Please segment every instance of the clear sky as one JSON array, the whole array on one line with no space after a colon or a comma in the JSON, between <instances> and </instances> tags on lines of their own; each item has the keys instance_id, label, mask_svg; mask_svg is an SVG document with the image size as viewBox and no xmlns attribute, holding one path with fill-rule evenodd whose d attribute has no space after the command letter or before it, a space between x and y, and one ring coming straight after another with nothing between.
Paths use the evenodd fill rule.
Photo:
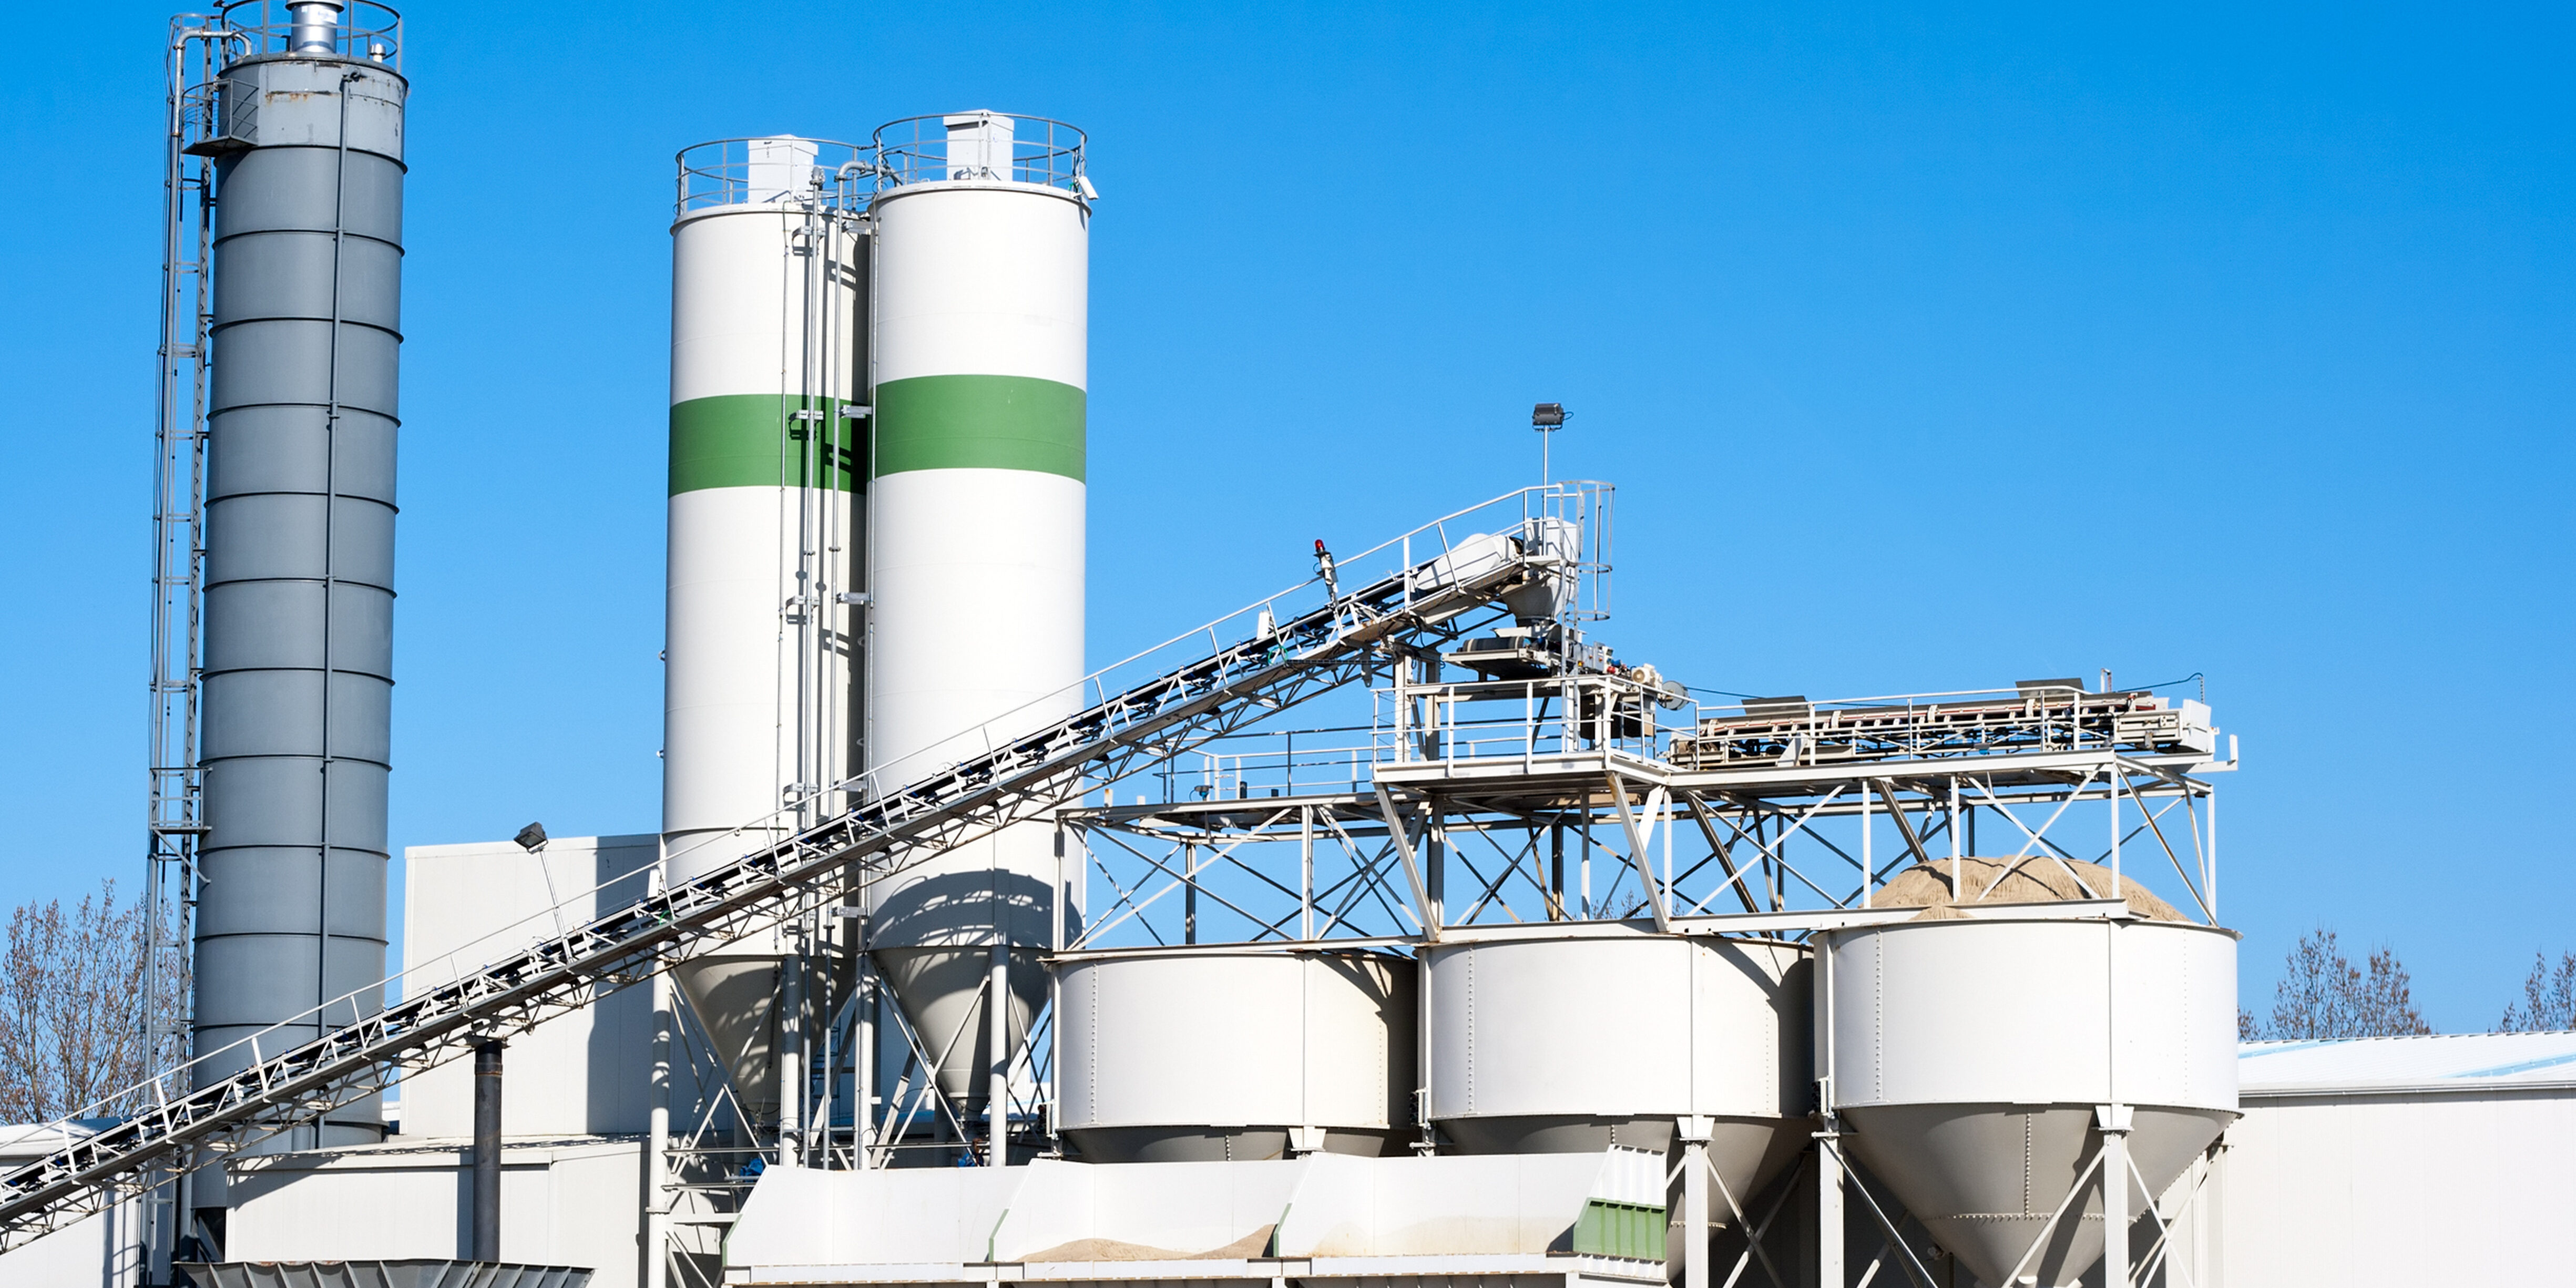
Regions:
<instances>
[{"instance_id":1,"label":"clear sky","mask_svg":"<svg viewBox=\"0 0 2576 1288\"><path fill-rule=\"evenodd\" d=\"M856 140L891 117L980 106L1071 120L1092 134L1091 655L1104 660L1302 576L1308 538L1360 545L1536 477L1529 403L1567 403L1558 469L1619 484L1616 645L1699 686L1822 696L1985 686L2109 667L2125 682L2207 673L2209 697L2246 761L2223 786L2227 921L2246 932L2245 999L2261 1010L2288 943L2316 924L2398 950L2438 1028L2491 1026L2537 950L2576 949L2566 904L2576 792L2544 750L2569 719L2571 394L2576 394L2576 92L2565 9L2367 6L1758 10L1734 7L529 5L424 1L409 8L410 155L394 844L503 838L534 817L560 835L656 828L671 154L703 139L781 131ZM22 14L0 125L17 178L0 210L0 435L0 904L140 876L162 8L118 1Z\"/></svg>"}]
</instances>

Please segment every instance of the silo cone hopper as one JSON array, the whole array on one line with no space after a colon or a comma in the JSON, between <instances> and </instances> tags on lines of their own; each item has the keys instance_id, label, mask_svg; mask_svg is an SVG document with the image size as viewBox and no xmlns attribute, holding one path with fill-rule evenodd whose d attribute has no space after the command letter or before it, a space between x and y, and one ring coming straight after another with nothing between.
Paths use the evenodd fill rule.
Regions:
<instances>
[{"instance_id":1,"label":"silo cone hopper","mask_svg":"<svg viewBox=\"0 0 2576 1288\"><path fill-rule=\"evenodd\" d=\"M2028 858L1964 861L1961 904L1952 904L1950 863L1917 865L1873 902L1927 909L1912 921L1831 931L1819 964L1830 1021L1826 1056L1847 1148L1958 1261L1987 1285L2072 1285L2103 1256L2106 1234L2102 1198L2105 1111L2126 1117L2127 1209L2138 1220L2236 1116L2234 933L2192 923L2132 882L2124 882L2125 905L2068 903L2112 890L2109 871L2090 864Z\"/></svg>"},{"instance_id":2,"label":"silo cone hopper","mask_svg":"<svg viewBox=\"0 0 2576 1288\"><path fill-rule=\"evenodd\" d=\"M2101 1259L2106 1241L2097 1164L2102 1143L2093 1107L1973 1103L1859 1108L1844 1111L1846 1138L1854 1153L1945 1248L1985 1284L2073 1284ZM2129 1181L2128 1212L2142 1214L2236 1115L2216 1111L2137 1107L2128 1139L2128 1157L2151 1190Z\"/></svg>"},{"instance_id":3,"label":"silo cone hopper","mask_svg":"<svg viewBox=\"0 0 2576 1288\"><path fill-rule=\"evenodd\" d=\"M966 1117L984 1112L994 1055L991 1043L991 1017L986 1005L991 967L991 948L980 946L880 948L872 956L933 1066L936 1089ZM1015 1059L1037 1012L1045 1002L1047 978L1036 950L1014 948L1009 952L1005 1056Z\"/></svg>"},{"instance_id":4,"label":"silo cone hopper","mask_svg":"<svg viewBox=\"0 0 2576 1288\"><path fill-rule=\"evenodd\" d=\"M1047 975L1039 959L1052 933L1053 828L1025 823L959 846L868 887L867 901L872 910L868 939L876 966L909 1021L940 1093L969 1116L982 1110L995 1057L987 1002L996 938L1008 944L1004 1057L1014 1057L1047 993ZM1078 912L1066 912L1078 926Z\"/></svg>"},{"instance_id":5,"label":"silo cone hopper","mask_svg":"<svg viewBox=\"0 0 2576 1288\"><path fill-rule=\"evenodd\" d=\"M780 1113L778 1058L781 968L788 959L776 931L754 933L674 966L672 976L728 1073L735 1097L745 1117L758 1126L774 1125ZM804 1031L812 1032L816 1023L836 1012L847 994L847 983L831 956L818 953L804 958Z\"/></svg>"},{"instance_id":6,"label":"silo cone hopper","mask_svg":"<svg viewBox=\"0 0 2576 1288\"><path fill-rule=\"evenodd\" d=\"M776 1067L779 954L722 951L684 961L673 968L674 979L729 1075L736 1098L745 1116L755 1123L775 1121L779 1106Z\"/></svg>"}]
</instances>

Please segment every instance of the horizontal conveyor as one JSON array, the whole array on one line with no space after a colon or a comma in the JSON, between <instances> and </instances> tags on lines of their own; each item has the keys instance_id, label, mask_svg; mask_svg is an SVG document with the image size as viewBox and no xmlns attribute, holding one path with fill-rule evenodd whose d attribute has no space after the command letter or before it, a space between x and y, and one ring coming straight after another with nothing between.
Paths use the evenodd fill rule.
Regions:
<instances>
[{"instance_id":1,"label":"horizontal conveyor","mask_svg":"<svg viewBox=\"0 0 2576 1288\"><path fill-rule=\"evenodd\" d=\"M2031 752L2120 751L2140 755L2213 753L2216 735L2206 706L2193 700L2175 704L2145 692L2090 693L2068 688L2040 687L2013 694L1940 695L1899 701L1862 700L1848 704L1811 704L1799 698L1749 702L1739 715L1702 715L1694 728L1674 734L1669 759L1683 769L1715 769L1764 764L1787 767L1857 760L1935 759Z\"/></svg>"}]
</instances>

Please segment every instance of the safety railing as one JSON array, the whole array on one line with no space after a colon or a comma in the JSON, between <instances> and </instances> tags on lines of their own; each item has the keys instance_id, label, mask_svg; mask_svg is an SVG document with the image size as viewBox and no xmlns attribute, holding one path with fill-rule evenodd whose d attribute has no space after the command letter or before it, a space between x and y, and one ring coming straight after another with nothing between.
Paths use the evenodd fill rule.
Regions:
<instances>
[{"instance_id":1,"label":"safety railing","mask_svg":"<svg viewBox=\"0 0 2576 1288\"><path fill-rule=\"evenodd\" d=\"M1797 766L1861 760L1926 759L2053 751L2121 750L2145 754L2212 753L2216 739L2206 706L2194 700L2175 701L2144 691L2087 692L2072 682L2034 682L2007 689L1974 690L1813 701L1794 695L1699 708L1691 728L1675 736L1669 754L1675 765L1688 769L1715 769L1741 765Z\"/></svg>"},{"instance_id":2,"label":"safety railing","mask_svg":"<svg viewBox=\"0 0 2576 1288\"><path fill-rule=\"evenodd\" d=\"M398 10L373 0L354 0L346 4L319 4L306 0L229 0L213 16L219 24L247 36L246 54L295 54L369 60L399 69L403 46L403 22Z\"/></svg>"},{"instance_id":3,"label":"safety railing","mask_svg":"<svg viewBox=\"0 0 2576 1288\"><path fill-rule=\"evenodd\" d=\"M778 136L716 140L691 146L676 154L677 182L675 209L678 214L725 206L785 204L854 212L864 207L871 191L875 163L866 150L851 144L825 139Z\"/></svg>"},{"instance_id":4,"label":"safety railing","mask_svg":"<svg viewBox=\"0 0 2576 1288\"><path fill-rule=\"evenodd\" d=\"M879 186L885 188L932 182L976 181L1021 183L1065 190L1089 199L1084 177L1085 135L1073 126L1044 118L978 111L906 118L883 125L873 135Z\"/></svg>"},{"instance_id":5,"label":"safety railing","mask_svg":"<svg viewBox=\"0 0 2576 1288\"><path fill-rule=\"evenodd\" d=\"M1646 685L1626 675L1571 674L1524 680L1494 680L1381 687L1371 691L1376 718L1369 724L1254 731L1233 735L1155 773L1160 804L1176 804L1294 798L1309 795L1366 795L1389 767L1441 764L1451 767L1516 763L1526 772L1537 772L1541 762L1610 751L1634 760L1659 760L1670 739L1691 727L1674 702L1675 690ZM1095 803L1110 808L1158 803L1133 792L1121 800L1111 791Z\"/></svg>"}]
</instances>

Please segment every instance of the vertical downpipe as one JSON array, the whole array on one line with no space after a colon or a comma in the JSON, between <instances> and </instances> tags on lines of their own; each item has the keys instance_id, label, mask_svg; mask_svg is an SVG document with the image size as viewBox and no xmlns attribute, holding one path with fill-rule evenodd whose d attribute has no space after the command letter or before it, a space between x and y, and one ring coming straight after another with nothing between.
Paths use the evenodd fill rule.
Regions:
<instances>
[{"instance_id":1,"label":"vertical downpipe","mask_svg":"<svg viewBox=\"0 0 2576 1288\"><path fill-rule=\"evenodd\" d=\"M802 1166L803 1104L806 1092L805 1055L805 975L807 939L799 933L789 938L781 959L778 1009L778 1164L783 1167Z\"/></svg>"},{"instance_id":2,"label":"vertical downpipe","mask_svg":"<svg viewBox=\"0 0 2576 1288\"><path fill-rule=\"evenodd\" d=\"M2123 1102L2120 1081L2120 982L2119 935L2125 923L2116 914L2103 922L2106 932L2105 1030L2106 1034L2106 1102L2096 1111L2101 1135L2101 1196L2105 1225L2104 1282L2110 1288L2124 1288L2128 1284L2130 1208L2129 1163L2126 1141L2132 1122L2132 1109ZM2119 894L2115 867L2115 897ZM2117 799L2115 785L2113 801L2115 812Z\"/></svg>"},{"instance_id":3,"label":"vertical downpipe","mask_svg":"<svg viewBox=\"0 0 2576 1288\"><path fill-rule=\"evenodd\" d=\"M1583 919L1590 919L1593 914L1591 895L1591 878L1592 829L1588 818L1579 829L1580 841L1580 851L1578 861L1578 875L1580 908Z\"/></svg>"},{"instance_id":4,"label":"vertical downpipe","mask_svg":"<svg viewBox=\"0 0 2576 1288\"><path fill-rule=\"evenodd\" d=\"M330 874L332 773L335 763L332 712L335 604L339 582L333 541L340 502L338 470L338 435L342 413L339 379L343 273L345 261L349 90L360 74L352 69L338 78L330 300L324 429L324 520L322 527L321 683L319 709L321 787L318 810L317 863L318 949L314 968L319 1030L333 1028L330 958ZM298 27L297 52L308 52L310 28ZM300 18L310 20L317 5L299 5ZM324 1144L319 1124L314 1130L314 1146ZM333 51L327 36L320 43L323 54ZM356 1023L354 1005L345 1023Z\"/></svg>"},{"instance_id":5,"label":"vertical downpipe","mask_svg":"<svg viewBox=\"0 0 2576 1288\"><path fill-rule=\"evenodd\" d=\"M2205 882L2211 925L2217 925L2219 916L2219 886L2218 825L2214 786L2205 798L2206 810L2207 857Z\"/></svg>"},{"instance_id":6,"label":"vertical downpipe","mask_svg":"<svg viewBox=\"0 0 2576 1288\"><path fill-rule=\"evenodd\" d=\"M1420 1138L1415 1147L1418 1154L1428 1156L1436 1153L1437 1137L1430 1114L1436 1044L1434 1040L1435 1003L1433 965L1430 956L1430 940L1428 934L1415 947L1417 982L1417 1013L1415 1018L1416 1062L1416 1085L1412 1098ZM1473 1046L1469 1044L1462 1048L1462 1057L1467 1060L1469 1110L1473 1108ZM1467 1020L1472 1024L1473 1016L1471 1011Z\"/></svg>"},{"instance_id":7,"label":"vertical downpipe","mask_svg":"<svg viewBox=\"0 0 2576 1288\"><path fill-rule=\"evenodd\" d=\"M1312 806L1300 806L1300 940L1314 939L1314 810Z\"/></svg>"},{"instance_id":8,"label":"vertical downpipe","mask_svg":"<svg viewBox=\"0 0 2576 1288\"><path fill-rule=\"evenodd\" d=\"M1059 815L1054 834L1056 872L1053 881L1054 900L1050 912L1050 953L1061 955L1066 948L1068 906L1079 906L1068 872L1070 834ZM1060 1079L1039 1086L1037 1096L1045 1115L1045 1132L1053 1154L1062 1154ZM1064 1024L1051 1020L1049 1028L1050 1056L1047 1065L1052 1080L1064 1066ZM1049 1016L1063 1015L1062 974L1058 969L1047 971ZM1033 1076L1038 1062L1032 1054Z\"/></svg>"},{"instance_id":9,"label":"vertical downpipe","mask_svg":"<svg viewBox=\"0 0 2576 1288\"><path fill-rule=\"evenodd\" d=\"M503 1042L486 1038L476 1044L474 1060L473 1130L470 1259L479 1262L499 1262L502 1110Z\"/></svg>"},{"instance_id":10,"label":"vertical downpipe","mask_svg":"<svg viewBox=\"0 0 2576 1288\"><path fill-rule=\"evenodd\" d=\"M1814 997L1811 1007L1815 1033L1812 1049L1815 1067L1823 1073L1817 1080L1819 1127L1816 1136L1817 1188L1816 1260L1820 1288L1845 1288L1843 1166L1839 1152L1834 999L1835 939L1830 934L1817 936Z\"/></svg>"},{"instance_id":11,"label":"vertical downpipe","mask_svg":"<svg viewBox=\"0 0 2576 1288\"><path fill-rule=\"evenodd\" d=\"M674 986L668 969L652 974L649 995L653 1026L649 1070L648 1125L641 1176L645 1234L641 1250L640 1283L643 1288L666 1288L668 1280L668 1237L670 1205L667 1190L667 1157L672 1090L671 1039L674 1021ZM656 896L663 891L664 877L659 863L647 869L649 890Z\"/></svg>"},{"instance_id":12,"label":"vertical downpipe","mask_svg":"<svg viewBox=\"0 0 2576 1288\"><path fill-rule=\"evenodd\" d=\"M1872 794L1869 786L1864 783L1859 794L1860 798L1859 818L1860 822L1861 880L1857 903L1863 909L1871 907L1871 890L1876 873L1873 844Z\"/></svg>"},{"instance_id":13,"label":"vertical downpipe","mask_svg":"<svg viewBox=\"0 0 2576 1288\"><path fill-rule=\"evenodd\" d=\"M1948 827L1951 856L1950 888L1951 901L1954 905L1963 902L1963 857L1959 822L1960 796L1958 780L1954 775L1948 782Z\"/></svg>"},{"instance_id":14,"label":"vertical downpipe","mask_svg":"<svg viewBox=\"0 0 2576 1288\"><path fill-rule=\"evenodd\" d=\"M1684 1288L1709 1288L1710 1262L1707 1183L1711 1172L1706 1150L1712 1131L1712 1121L1700 1113L1698 1059L1702 1037L1699 1002L1701 965L1695 942L1685 937L1676 939L1682 951L1686 992L1685 1036L1687 1045L1685 1098L1688 1111L1679 1124L1683 1145L1683 1234ZM1670 826L1665 826L1666 886L1669 891L1669 848ZM1744 1231L1749 1240L1754 1234L1748 1229Z\"/></svg>"},{"instance_id":15,"label":"vertical downpipe","mask_svg":"<svg viewBox=\"0 0 2576 1288\"><path fill-rule=\"evenodd\" d=\"M1009 1045L1009 945L998 924L991 948L987 1005L991 1057L987 1104L988 1166L1008 1166L1008 1079L1010 1062Z\"/></svg>"},{"instance_id":16,"label":"vertical downpipe","mask_svg":"<svg viewBox=\"0 0 2576 1288\"><path fill-rule=\"evenodd\" d=\"M852 949L857 968L856 996L857 1004L853 1058L855 1066L853 1116L854 1166L860 1170L871 1170L875 1165L872 1147L877 1135L876 1080L879 1059L878 1028L878 981L869 955L870 939L868 923L863 916L857 922L856 942Z\"/></svg>"}]
</instances>

